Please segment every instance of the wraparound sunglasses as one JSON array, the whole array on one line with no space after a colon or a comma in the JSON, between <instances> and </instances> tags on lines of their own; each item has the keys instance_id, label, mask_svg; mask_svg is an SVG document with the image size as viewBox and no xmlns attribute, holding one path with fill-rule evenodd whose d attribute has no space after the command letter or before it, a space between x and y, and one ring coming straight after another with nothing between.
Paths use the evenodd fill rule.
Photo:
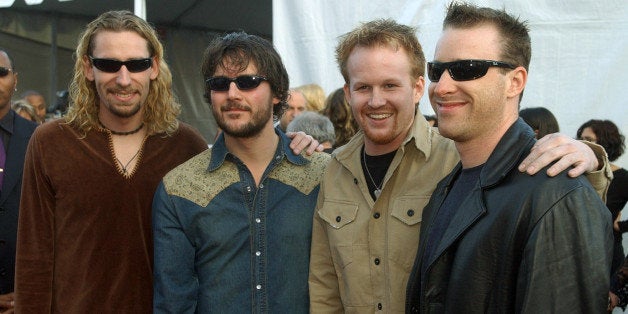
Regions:
<instances>
[{"instance_id":1,"label":"wraparound sunglasses","mask_svg":"<svg viewBox=\"0 0 628 314\"><path fill-rule=\"evenodd\" d=\"M11 72L13 72L12 69L6 68L4 67L0 67L0 77L4 77L8 75Z\"/></svg>"},{"instance_id":2,"label":"wraparound sunglasses","mask_svg":"<svg viewBox=\"0 0 628 314\"><path fill-rule=\"evenodd\" d=\"M438 82L444 71L447 70L454 81L463 81L474 80L485 76L490 67L496 67L513 69L517 68L514 65L500 61L486 60L457 60L459 61L447 62L428 62L428 76L431 82Z\"/></svg>"},{"instance_id":3,"label":"wraparound sunglasses","mask_svg":"<svg viewBox=\"0 0 628 314\"><path fill-rule=\"evenodd\" d=\"M235 82L236 86L241 90L250 90L255 88L259 86L263 81L267 81L267 78L263 76L253 75L244 75L233 78L222 76L212 77L205 80L206 88L213 91L228 91L230 86L231 82Z\"/></svg>"},{"instance_id":4,"label":"wraparound sunglasses","mask_svg":"<svg viewBox=\"0 0 628 314\"><path fill-rule=\"evenodd\" d=\"M124 65L129 72L135 73L142 72L148 69L152 66L152 58L134 59L129 60L125 61L121 61L113 59L97 58L90 57L91 62L94 67L101 71L109 73L114 73L118 72L123 65Z\"/></svg>"}]
</instances>

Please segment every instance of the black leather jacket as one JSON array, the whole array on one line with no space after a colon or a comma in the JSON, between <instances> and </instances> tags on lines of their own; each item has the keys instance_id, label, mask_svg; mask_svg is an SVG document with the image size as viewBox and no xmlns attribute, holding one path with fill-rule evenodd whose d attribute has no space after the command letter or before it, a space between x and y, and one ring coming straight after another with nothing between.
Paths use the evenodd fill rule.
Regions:
<instances>
[{"instance_id":1,"label":"black leather jacket","mask_svg":"<svg viewBox=\"0 0 628 314\"><path fill-rule=\"evenodd\" d=\"M425 238L455 176L462 169L460 164L438 185L423 213L419 248L413 271L407 283L406 313L605 313L608 298L610 265L613 243L611 217L603 202L584 177L569 178L565 172L553 178L548 177L544 170L533 176L521 173L516 168L534 144L533 132L520 118L505 134L485 164L480 175L480 182L463 202L450 223L427 268L425 279L420 272Z\"/></svg>"}]
</instances>

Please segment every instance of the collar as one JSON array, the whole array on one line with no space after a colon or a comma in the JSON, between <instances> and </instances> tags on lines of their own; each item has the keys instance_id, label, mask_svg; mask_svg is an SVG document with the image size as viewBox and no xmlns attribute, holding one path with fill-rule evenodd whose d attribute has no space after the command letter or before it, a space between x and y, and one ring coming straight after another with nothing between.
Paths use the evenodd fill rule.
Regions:
<instances>
[{"instance_id":1,"label":"collar","mask_svg":"<svg viewBox=\"0 0 628 314\"><path fill-rule=\"evenodd\" d=\"M484 165L483 169L480 175L480 184L483 188L498 184L501 180L507 176L513 171L519 171L515 169L518 165L529 152L536 141L532 129L519 117L509 128L502 137ZM454 171L458 171L461 166L460 162Z\"/></svg>"},{"instance_id":2,"label":"collar","mask_svg":"<svg viewBox=\"0 0 628 314\"><path fill-rule=\"evenodd\" d=\"M513 123L502 137L484 165L480 174L480 185L483 189L497 184L513 171L519 171L515 169L518 165L529 152L536 141L532 130L520 117ZM446 186L451 186L453 180L462 169L462 165L460 161L444 180Z\"/></svg>"},{"instance_id":3,"label":"collar","mask_svg":"<svg viewBox=\"0 0 628 314\"><path fill-rule=\"evenodd\" d=\"M274 128L275 132L279 137L279 143L277 146L275 153L274 162L279 162L285 157L287 161L293 164L301 166L309 163L311 161L300 155L295 155L292 151L289 146L291 139L286 136L285 133L277 128ZM225 144L224 133L221 132L216 141L211 148L212 152L208 168L208 171L214 171L221 167L226 159L230 158L232 160L237 157L229 152Z\"/></svg>"},{"instance_id":4,"label":"collar","mask_svg":"<svg viewBox=\"0 0 628 314\"><path fill-rule=\"evenodd\" d=\"M4 131L11 135L13 134L14 119L15 113L13 110L9 110L5 116L0 119L0 128Z\"/></svg>"}]
</instances>

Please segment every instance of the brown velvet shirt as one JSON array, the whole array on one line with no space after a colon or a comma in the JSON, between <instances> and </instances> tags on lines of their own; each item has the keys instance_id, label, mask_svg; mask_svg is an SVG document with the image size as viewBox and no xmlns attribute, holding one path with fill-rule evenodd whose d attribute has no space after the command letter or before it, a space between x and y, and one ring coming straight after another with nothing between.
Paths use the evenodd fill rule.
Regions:
<instances>
[{"instance_id":1,"label":"brown velvet shirt","mask_svg":"<svg viewBox=\"0 0 628 314\"><path fill-rule=\"evenodd\" d=\"M199 133L186 124L181 123L178 131L170 137L160 134L146 137L138 157L137 165L128 179L124 177L114 158L110 136L106 131L91 130L84 139L78 131L58 120L39 126L32 137L26 155L18 231L18 240L16 264L16 313L152 313L152 271L153 249L151 230L151 209L154 192L163 175L179 164L206 149L206 143Z\"/></svg>"}]
</instances>

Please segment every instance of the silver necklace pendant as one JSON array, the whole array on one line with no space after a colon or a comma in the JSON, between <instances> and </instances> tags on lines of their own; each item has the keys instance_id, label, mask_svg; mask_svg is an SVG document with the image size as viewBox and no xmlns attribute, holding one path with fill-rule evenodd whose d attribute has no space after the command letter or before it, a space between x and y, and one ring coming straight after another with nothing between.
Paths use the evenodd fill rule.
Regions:
<instances>
[{"instance_id":1,"label":"silver necklace pendant","mask_svg":"<svg viewBox=\"0 0 628 314\"><path fill-rule=\"evenodd\" d=\"M374 188L375 186L375 191L374 189L373 193L375 197L375 200L377 200L381 194L382 188L382 187L377 185L374 180L369 171L368 166L366 162L366 157L365 148L363 148L363 162L364 168L366 171L366 173L373 184ZM383 185L383 182L381 182L380 185Z\"/></svg>"}]
</instances>

